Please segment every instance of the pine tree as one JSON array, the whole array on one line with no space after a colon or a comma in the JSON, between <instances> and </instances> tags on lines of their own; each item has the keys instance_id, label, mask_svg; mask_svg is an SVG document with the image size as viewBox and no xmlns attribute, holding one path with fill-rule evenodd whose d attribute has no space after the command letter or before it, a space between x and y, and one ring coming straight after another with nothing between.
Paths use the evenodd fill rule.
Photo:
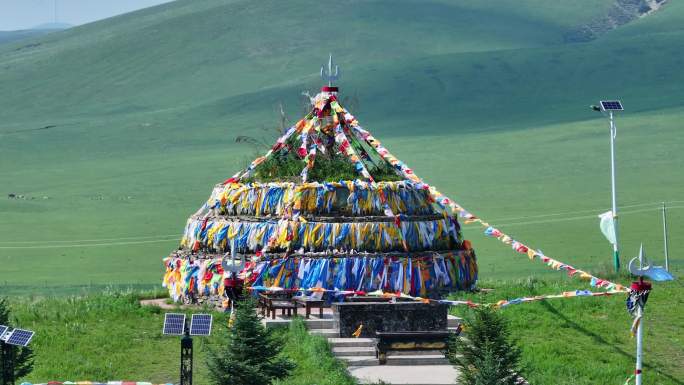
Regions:
<instances>
[{"instance_id":1,"label":"pine tree","mask_svg":"<svg viewBox=\"0 0 684 385\"><path fill-rule=\"evenodd\" d=\"M271 330L265 328L261 323L257 314L255 300L248 296L245 300L241 301L235 309L235 316L232 326L228 326L227 335L218 345L208 347L208 364L211 379L215 385L269 385L273 379L286 377L294 367L293 363L279 356L282 344L276 339Z\"/></svg>"},{"instance_id":2,"label":"pine tree","mask_svg":"<svg viewBox=\"0 0 684 385\"><path fill-rule=\"evenodd\" d=\"M14 378L19 379L25 377L33 370L34 358L33 350L29 346L23 347L13 346L14 354ZM8 303L5 298L0 298L0 325L3 325L13 327L12 322L10 322L11 315ZM2 367L2 363L0 361L0 367Z\"/></svg>"},{"instance_id":3,"label":"pine tree","mask_svg":"<svg viewBox=\"0 0 684 385\"><path fill-rule=\"evenodd\" d=\"M459 384L468 385L512 385L519 384L521 379L520 350L511 340L507 321L501 313L486 307L475 309L473 318L468 322L467 337L463 338L454 337L450 340L448 358L459 370Z\"/></svg>"}]
</instances>

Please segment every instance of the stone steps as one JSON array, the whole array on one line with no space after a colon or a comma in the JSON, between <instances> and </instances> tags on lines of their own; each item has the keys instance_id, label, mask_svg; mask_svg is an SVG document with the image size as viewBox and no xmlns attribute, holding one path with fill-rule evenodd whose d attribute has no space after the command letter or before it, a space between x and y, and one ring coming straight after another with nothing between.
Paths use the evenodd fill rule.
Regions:
<instances>
[{"instance_id":1,"label":"stone steps","mask_svg":"<svg viewBox=\"0 0 684 385\"><path fill-rule=\"evenodd\" d=\"M353 346L361 347L365 347L369 346L374 347L375 345L375 339L371 338L352 338L354 339L346 338L328 338L328 341L331 347L355 347Z\"/></svg>"},{"instance_id":2,"label":"stone steps","mask_svg":"<svg viewBox=\"0 0 684 385\"><path fill-rule=\"evenodd\" d=\"M445 384L452 383L455 378L455 370L449 363L442 352L436 350L422 351L392 351L388 352L386 365L380 365L375 355L376 338L340 338L331 313L326 312L322 318L313 313L310 319L304 320L310 334L326 338L335 357L346 363L349 372L360 380L360 384L369 383L375 383L382 379L385 383L398 384ZM288 327L292 318L278 314L275 319L262 319L263 324L269 328ZM447 330L456 331L462 321L460 318L449 315L447 319Z\"/></svg>"},{"instance_id":3,"label":"stone steps","mask_svg":"<svg viewBox=\"0 0 684 385\"><path fill-rule=\"evenodd\" d=\"M354 356L352 357L363 356L370 356L375 357L375 346L348 346L346 347L332 347L332 353L337 357Z\"/></svg>"},{"instance_id":4,"label":"stone steps","mask_svg":"<svg viewBox=\"0 0 684 385\"><path fill-rule=\"evenodd\" d=\"M354 357L340 356L342 357L335 356L340 360L346 363L348 367L369 366L380 366L378 359L373 356L358 356Z\"/></svg>"},{"instance_id":5,"label":"stone steps","mask_svg":"<svg viewBox=\"0 0 684 385\"><path fill-rule=\"evenodd\" d=\"M426 365L449 365L449 362L442 353L436 354L424 354L389 355L388 353L386 365L409 366ZM416 352L410 352L413 353L418 353Z\"/></svg>"},{"instance_id":6,"label":"stone steps","mask_svg":"<svg viewBox=\"0 0 684 385\"><path fill-rule=\"evenodd\" d=\"M330 328L332 329L309 329L310 334L319 335L326 338L338 338L339 336L339 330Z\"/></svg>"},{"instance_id":7,"label":"stone steps","mask_svg":"<svg viewBox=\"0 0 684 385\"><path fill-rule=\"evenodd\" d=\"M359 380L359 384L376 384L382 381L386 384L417 385L441 385L454 384L458 373L455 368L449 365L425 365L409 367L405 366L384 365L382 366L352 366L348 367L349 373Z\"/></svg>"},{"instance_id":8,"label":"stone steps","mask_svg":"<svg viewBox=\"0 0 684 385\"><path fill-rule=\"evenodd\" d=\"M442 353L438 354L388 355L386 365L393 366L413 366L436 365L451 365ZM357 355L351 356L341 355L336 355L337 358L345 362L349 367L362 366L381 366L377 358L373 355Z\"/></svg>"},{"instance_id":9,"label":"stone steps","mask_svg":"<svg viewBox=\"0 0 684 385\"><path fill-rule=\"evenodd\" d=\"M420 350L410 351L389 351L387 354L388 357L403 356L418 356L439 355L444 357L443 351L438 350Z\"/></svg>"}]
</instances>

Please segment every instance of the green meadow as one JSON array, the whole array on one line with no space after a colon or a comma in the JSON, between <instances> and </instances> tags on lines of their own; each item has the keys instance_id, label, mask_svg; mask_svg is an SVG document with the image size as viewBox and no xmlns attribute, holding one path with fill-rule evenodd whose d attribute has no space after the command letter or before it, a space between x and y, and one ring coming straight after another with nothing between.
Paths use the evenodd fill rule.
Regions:
<instances>
[{"instance_id":1,"label":"green meadow","mask_svg":"<svg viewBox=\"0 0 684 385\"><path fill-rule=\"evenodd\" d=\"M517 341L522 350L522 359L526 372L526 379L532 384L622 384L634 372L635 352L635 340L629 331L632 319L625 309L625 297L621 295L606 297L557 299L507 306L501 310L510 321L513 338ZM684 303L679 295L682 291L681 283L668 283L656 287L649 297L644 316L644 384L681 384L684 377L684 368L681 363L684 353L681 332L684 322L680 309ZM534 278L512 280L482 281L480 286L494 290L484 293L458 295L457 297L483 303L496 302L502 298L514 298L561 292L575 289L577 285L566 282L541 281ZM467 307L452 308L452 313L466 317L470 316Z\"/></svg>"},{"instance_id":2,"label":"green meadow","mask_svg":"<svg viewBox=\"0 0 684 385\"><path fill-rule=\"evenodd\" d=\"M32 344L36 352L36 363L33 373L23 380L46 383L48 379L106 381L115 379L122 380L149 380L155 383L175 383L178 379L179 337L161 335L165 313L158 307L141 307L138 300L142 295L131 291L106 291L83 298L65 297L13 302L14 314L21 322L23 326L37 331ZM294 322L290 329L276 330L276 336L282 343L283 349L282 354L299 365L290 376L280 381L280 385L306 385L315 382L324 385L353 384L343 365L333 357L325 338L308 335L303 322ZM226 315L214 313L213 339L194 338L194 366L193 381L198 384L207 384L209 380L206 362L208 344L217 343L216 336L226 334L228 320ZM160 294L147 291L143 297Z\"/></svg>"},{"instance_id":3,"label":"green meadow","mask_svg":"<svg viewBox=\"0 0 684 385\"><path fill-rule=\"evenodd\" d=\"M159 289L162 275L161 259L176 246L186 220L207 198L213 185L234 174L254 156L254 149L234 141L239 134L273 141L281 102L291 124L303 115L300 92L321 87L318 71L330 51L342 69L341 96L353 99L349 107L362 124L420 176L479 217L544 254L602 276L611 272L611 247L598 230L598 214L610 209L608 120L588 107L601 99L620 98L627 110L617 116L618 197L623 267L637 254L640 243L658 265L663 261L660 203L667 201L672 271L679 277L684 271L681 252L684 248L684 139L681 133L684 116L684 28L684 4L671 0L659 11L583 43L566 42L566 34L607 14L613 0L586 0L550 3L544 0L448 1L368 1L310 2L183 0L40 37L0 45L0 270L0 295L10 295L18 306L108 291ZM508 308L536 383L622 383L630 371L633 348L623 298L570 299ZM482 285L496 288L487 301L524 295L527 289L548 293L587 286L484 236L479 225L464 225L464 231L477 250ZM655 286L645 362L658 371L657 383L682 384L684 344L679 337L684 321L675 299L683 294L680 282ZM161 382L153 361L144 361L150 370L112 371L67 371L64 379L134 376ZM590 370L579 362L603 362L610 370ZM41 368L34 379L51 379L58 374ZM145 348L161 350L170 343L154 340ZM524 284L528 278L545 282L532 288ZM573 334L576 345L566 343L565 332ZM537 343L547 337L555 346ZM8 199L8 194L23 195L22 199Z\"/></svg>"}]
</instances>

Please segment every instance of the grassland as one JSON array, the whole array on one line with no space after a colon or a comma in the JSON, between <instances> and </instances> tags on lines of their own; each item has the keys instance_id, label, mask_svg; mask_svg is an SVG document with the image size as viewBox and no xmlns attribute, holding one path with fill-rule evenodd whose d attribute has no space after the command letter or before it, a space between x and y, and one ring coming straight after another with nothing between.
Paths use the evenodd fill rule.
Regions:
<instances>
[{"instance_id":1,"label":"grassland","mask_svg":"<svg viewBox=\"0 0 684 385\"><path fill-rule=\"evenodd\" d=\"M522 348L523 364L526 368L525 376L531 384L621 384L633 373L635 358L635 339L631 337L629 329L633 320L625 309L625 295L618 295L610 297L559 299L509 306L501 310L511 322L512 334ZM647 303L644 320L645 329L644 340L644 383L681 385L684 377L684 342L681 331L684 326L684 316L680 310L684 303L681 298L682 284L678 283L657 284ZM481 282L481 287L493 290L474 294L459 294L454 297L484 303L492 303L504 298L509 299L575 290L577 286L568 282L542 281L530 277L525 279L490 281ZM453 313L467 317L469 312L466 307L451 308Z\"/></svg>"},{"instance_id":2,"label":"grassland","mask_svg":"<svg viewBox=\"0 0 684 385\"><path fill-rule=\"evenodd\" d=\"M12 305L14 315L24 327L35 329L37 333L32 343L37 355L34 372L23 381L44 382L48 379L69 380L150 380L156 383L176 383L178 376L179 338L161 335L164 313L159 307L143 307L138 303L141 293L116 291L90 295L84 298L65 297L48 299L14 299ZM290 329L277 331L277 336L283 343L283 354L298 365L290 377L277 383L283 385L303 385L315 382L322 385L354 384L340 362L334 359L324 338L307 334L303 321L293 322ZM194 338L194 382L200 384L207 384L209 380L205 361L207 338ZM227 319L226 315L215 313L215 333L225 333ZM148 296L159 295L152 292L145 292Z\"/></svg>"},{"instance_id":3,"label":"grassland","mask_svg":"<svg viewBox=\"0 0 684 385\"><path fill-rule=\"evenodd\" d=\"M684 38L684 4L672 1L659 12L583 44L563 44L564 33L603 14L611 0L585 0L550 4L547 0L447 1L345 1L332 3L209 1L180 1L34 39L0 46L0 106L0 294L15 295L21 320L35 326L68 321L75 310L41 321L30 318L55 313L53 301L70 301L74 309L90 309L76 300L51 299L31 316L26 296L52 294L61 296L122 289L149 290L161 283L161 258L175 247L186 219L210 193L211 187L244 165L252 149L233 142L237 134L273 138L263 129L277 125L276 106L282 101L292 122L301 115L299 92L318 89L317 68L331 50L343 70L342 95L357 95L359 102L354 111L361 123L428 182L436 186L477 215L546 254L590 271L609 271L610 247L598 230L597 215L610 207L607 121L587 108L601 98L621 98L627 110L618 117L617 158L623 262L635 254L643 241L648 255L661 262L663 253L659 203L668 201L672 268L677 276L683 272L684 184L681 122L684 117L684 60L680 52ZM617 384L629 371L630 340L626 339L627 316L618 298L526 305L506 309L523 341L526 361L532 365L531 378L540 383L603 383L602 371L585 368L583 362L599 362ZM160 365L172 343L159 339L131 347L129 362L115 345L105 341L107 309L84 321L70 320L96 336L83 349L87 371L64 371L63 376L96 378L125 376L163 380ZM483 236L479 227L464 227L478 252L482 278L497 289L491 297L520 296L525 291L584 287L558 278L558 274ZM681 285L657 286L653 299L653 344L647 354L650 365L662 373L656 380L669 384L682 377L682 322L672 302L682 294ZM121 313L143 320L134 333L111 329L120 338L137 338L158 328L158 316L131 306ZM36 379L55 378L57 349L46 352ZM553 282L533 287L510 280L532 276ZM119 372L136 358L146 357L139 371ZM104 371L98 356L112 351L111 371ZM577 345L565 344L560 331L573 334ZM23 195L26 199L4 199L10 193ZM63 345L80 344L74 334ZM588 322L587 313L604 322ZM537 330L525 325L543 323Z\"/></svg>"},{"instance_id":4,"label":"grassland","mask_svg":"<svg viewBox=\"0 0 684 385\"><path fill-rule=\"evenodd\" d=\"M92 295L86 298L65 297L33 301L23 300L13 304L14 315L23 326L37 331L32 344L36 352L36 365L34 371L26 380L38 383L50 380L73 381L81 380L102 381L115 380L136 380L149 379L161 383L173 380L177 381L178 373L179 342L177 338L162 336L161 331L164 315L159 307L141 307L134 294L117 292ZM197 338L195 342L195 358L198 363L195 370L197 383L207 383L206 366L202 365L204 357L203 339Z\"/></svg>"},{"instance_id":5,"label":"grassland","mask_svg":"<svg viewBox=\"0 0 684 385\"><path fill-rule=\"evenodd\" d=\"M26 380L37 382L49 380L106 380L113 379L146 380L160 383L177 379L178 338L161 336L163 311L154 307L141 307L137 301L139 294L116 291L79 297L33 298L11 297L12 308L18 323L37 332L33 345L36 352L36 368ZM533 384L616 384L624 382L634 367L634 340L629 333L631 319L625 309L623 294L610 297L561 299L510 306L502 310L511 322L513 334L522 348L527 379ZM645 374L647 383L682 385L684 349L681 332L684 326L682 283L657 284L649 299L645 319ZM325 340L307 335L300 321L281 336L284 342L284 354L299 364L293 375L278 384L287 385L319 383L335 385L353 383L345 373L341 364L332 357ZM578 288L575 282L546 280L529 277L524 279L486 280L479 285L490 291L473 294L459 293L451 297L485 303L525 296L557 293ZM195 338L195 382L202 384L207 383L204 338ZM226 319L217 313L215 332L222 333ZM454 307L452 313L468 317L467 307Z\"/></svg>"}]
</instances>

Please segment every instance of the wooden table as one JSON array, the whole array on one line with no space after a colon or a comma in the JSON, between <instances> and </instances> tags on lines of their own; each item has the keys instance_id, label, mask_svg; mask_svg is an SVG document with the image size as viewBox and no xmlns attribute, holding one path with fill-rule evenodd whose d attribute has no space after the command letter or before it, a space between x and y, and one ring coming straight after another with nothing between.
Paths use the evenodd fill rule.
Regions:
<instances>
[{"instance_id":1,"label":"wooden table","mask_svg":"<svg viewBox=\"0 0 684 385\"><path fill-rule=\"evenodd\" d=\"M283 316L287 310L287 316L291 316L293 311L295 316L297 315L297 304L290 300L277 295L273 296L274 297L262 293L259 295L262 308L262 316L265 310L267 319L270 315L273 320L276 315L276 310L280 309Z\"/></svg>"},{"instance_id":2,"label":"wooden table","mask_svg":"<svg viewBox=\"0 0 684 385\"><path fill-rule=\"evenodd\" d=\"M319 308L319 318L323 318L323 307L325 306L325 302L323 299L319 299L304 297L292 297L295 303L303 305L305 308L306 318L308 319L310 318L311 308Z\"/></svg>"}]
</instances>

